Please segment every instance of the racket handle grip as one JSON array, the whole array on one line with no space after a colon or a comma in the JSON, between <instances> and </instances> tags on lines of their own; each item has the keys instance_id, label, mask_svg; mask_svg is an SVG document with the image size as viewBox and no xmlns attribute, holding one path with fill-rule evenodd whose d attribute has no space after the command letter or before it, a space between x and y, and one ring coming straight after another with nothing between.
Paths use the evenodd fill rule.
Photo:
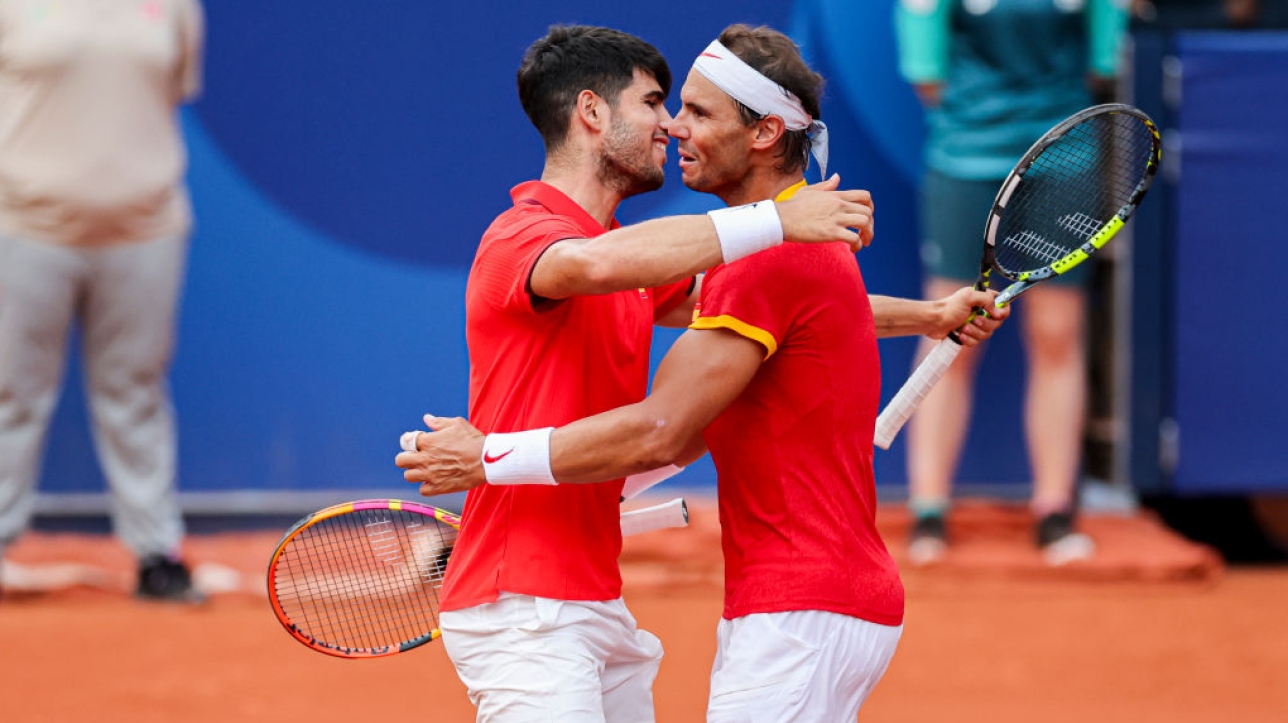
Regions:
<instances>
[{"instance_id":1,"label":"racket handle grip","mask_svg":"<svg viewBox=\"0 0 1288 723\"><path fill-rule=\"evenodd\" d=\"M689 522L687 504L683 498L676 498L668 502L644 508L623 512L620 517L621 530L624 537L660 529L686 527Z\"/></svg>"},{"instance_id":2,"label":"racket handle grip","mask_svg":"<svg viewBox=\"0 0 1288 723\"><path fill-rule=\"evenodd\" d=\"M925 397L949 368L962 348L960 343L950 338L945 338L934 347L877 418L873 444L882 449L888 449L901 429Z\"/></svg>"}]
</instances>

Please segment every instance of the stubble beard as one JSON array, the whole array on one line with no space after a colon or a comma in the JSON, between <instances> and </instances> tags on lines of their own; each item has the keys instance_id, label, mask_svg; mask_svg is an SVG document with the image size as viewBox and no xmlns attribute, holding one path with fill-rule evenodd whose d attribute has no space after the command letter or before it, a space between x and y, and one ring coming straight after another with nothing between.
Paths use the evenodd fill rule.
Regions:
<instances>
[{"instance_id":1,"label":"stubble beard","mask_svg":"<svg viewBox=\"0 0 1288 723\"><path fill-rule=\"evenodd\" d=\"M620 194L623 198L656 190L663 185L665 175L663 168L655 164L652 158L652 137L641 144L631 129L615 123L606 138L605 147L599 158L598 167L599 180L605 185Z\"/></svg>"},{"instance_id":2,"label":"stubble beard","mask_svg":"<svg viewBox=\"0 0 1288 723\"><path fill-rule=\"evenodd\" d=\"M699 172L683 177L683 182L688 189L696 192L721 196L721 192L731 186L735 185L734 180L726 177L731 174L721 172L711 161L703 163Z\"/></svg>"}]
</instances>

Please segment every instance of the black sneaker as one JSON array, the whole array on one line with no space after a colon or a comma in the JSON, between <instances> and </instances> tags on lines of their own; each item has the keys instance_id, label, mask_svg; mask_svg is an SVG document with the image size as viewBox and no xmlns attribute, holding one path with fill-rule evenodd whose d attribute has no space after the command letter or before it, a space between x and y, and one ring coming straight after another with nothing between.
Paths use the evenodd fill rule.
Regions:
<instances>
[{"instance_id":1,"label":"black sneaker","mask_svg":"<svg viewBox=\"0 0 1288 723\"><path fill-rule=\"evenodd\" d=\"M1088 559L1094 554L1095 544L1087 535L1077 532L1074 525L1074 513L1065 511L1048 514L1039 519L1035 528L1036 541L1047 563L1054 566L1060 566L1071 562Z\"/></svg>"},{"instance_id":2,"label":"black sneaker","mask_svg":"<svg viewBox=\"0 0 1288 723\"><path fill-rule=\"evenodd\" d=\"M916 565L928 565L942 560L946 553L947 541L945 517L939 514L919 516L914 521L910 535L908 550L909 561Z\"/></svg>"},{"instance_id":3,"label":"black sneaker","mask_svg":"<svg viewBox=\"0 0 1288 723\"><path fill-rule=\"evenodd\" d=\"M159 555L152 555L140 560L138 582L136 594L139 598L173 602L198 603L204 602L205 596L193 586L190 571L183 562Z\"/></svg>"}]
</instances>

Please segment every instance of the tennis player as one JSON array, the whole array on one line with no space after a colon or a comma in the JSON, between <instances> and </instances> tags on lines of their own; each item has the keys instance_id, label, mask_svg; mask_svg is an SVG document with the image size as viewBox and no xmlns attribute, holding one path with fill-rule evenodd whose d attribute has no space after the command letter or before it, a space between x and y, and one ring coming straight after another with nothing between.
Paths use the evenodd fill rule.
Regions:
<instances>
[{"instance_id":1,"label":"tennis player","mask_svg":"<svg viewBox=\"0 0 1288 723\"><path fill-rule=\"evenodd\" d=\"M528 49L517 75L520 103L543 139L547 156L541 178L513 188L513 204L484 233L466 286L467 340L471 362L469 413L484 431L503 432L563 424L645 398L653 324L682 326L690 320L699 270L782 244L785 235L795 241L831 242L850 253L871 240L871 201L867 191L836 191L835 177L778 204L761 197L757 206L619 227L613 217L621 200L661 186L671 119L663 104L670 88L671 72L657 49L636 37L604 27L556 27ZM653 721L652 686L663 650L655 636L639 629L621 599L619 501L622 484L552 486L505 484L506 473L497 472L493 484L472 491L465 502L463 525L447 571L441 599L442 640L483 721ZM498 468L510 465L512 482L530 479L519 456L501 452L488 458Z\"/></svg>"},{"instance_id":2,"label":"tennis player","mask_svg":"<svg viewBox=\"0 0 1288 723\"><path fill-rule=\"evenodd\" d=\"M398 463L426 495L455 491L591 488L615 501L621 485L571 485L686 464L709 448L717 468L726 580L725 605L711 681L708 721L851 721L888 666L902 632L904 594L898 571L876 529L872 442L880 388L877 333L932 333L941 337L968 318L970 305L990 306L991 294L962 290L950 321L911 301L869 297L848 244L785 244L708 271L691 325L665 357L646 400L560 427L553 422L520 432L482 435L462 419L425 418L436 434L417 434L417 451L399 455ZM683 180L689 188L717 195L732 208L768 197L781 204L803 192L809 154L826 162L826 128L818 120L821 77L809 69L791 40L775 30L734 25L699 56L681 93L682 109L667 128L678 143ZM555 524L545 532L558 544L575 550L582 511L550 506L540 511L554 520L577 518L579 525ZM971 324L967 343L978 343L1000 323L1000 315ZM444 630L465 628L461 612L443 616Z\"/></svg>"}]
</instances>

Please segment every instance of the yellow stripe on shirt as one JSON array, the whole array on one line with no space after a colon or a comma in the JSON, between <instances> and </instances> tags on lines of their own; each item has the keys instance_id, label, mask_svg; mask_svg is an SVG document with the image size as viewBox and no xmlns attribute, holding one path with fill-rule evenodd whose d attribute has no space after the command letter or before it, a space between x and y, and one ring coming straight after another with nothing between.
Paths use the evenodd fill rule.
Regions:
<instances>
[{"instance_id":1,"label":"yellow stripe on shirt","mask_svg":"<svg viewBox=\"0 0 1288 723\"><path fill-rule=\"evenodd\" d=\"M800 190L806 186L806 182L803 178L802 180L786 188L775 197L775 201L784 201L791 198Z\"/></svg>"},{"instance_id":2,"label":"yellow stripe on shirt","mask_svg":"<svg viewBox=\"0 0 1288 723\"><path fill-rule=\"evenodd\" d=\"M732 316L726 315L711 317L700 317L694 320L688 328L698 330L727 329L765 346L767 350L765 357L767 359L774 354L777 348L777 343L772 334L764 330L746 323Z\"/></svg>"},{"instance_id":3,"label":"yellow stripe on shirt","mask_svg":"<svg viewBox=\"0 0 1288 723\"><path fill-rule=\"evenodd\" d=\"M724 315L713 317L699 317L700 310L695 309L693 321L688 328L698 330L727 329L765 346L767 350L765 357L767 359L777 351L777 342L773 335L769 332L744 322L732 316ZM775 201L783 201L791 198L798 191L807 185L803 179L785 189L776 196Z\"/></svg>"}]
</instances>

